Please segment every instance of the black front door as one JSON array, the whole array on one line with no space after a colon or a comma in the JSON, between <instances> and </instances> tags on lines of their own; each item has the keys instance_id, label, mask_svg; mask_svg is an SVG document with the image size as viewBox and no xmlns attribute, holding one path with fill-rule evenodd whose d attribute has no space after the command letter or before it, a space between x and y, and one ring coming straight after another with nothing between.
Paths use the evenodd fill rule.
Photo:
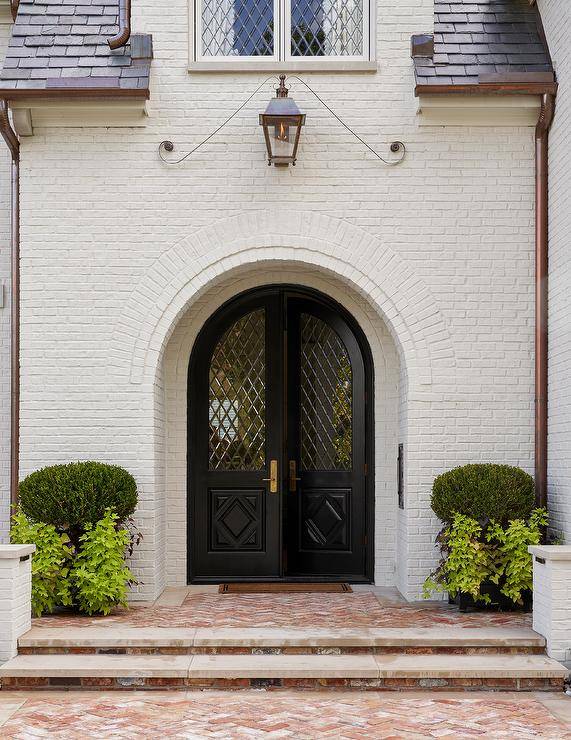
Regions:
<instances>
[{"instance_id":1,"label":"black front door","mask_svg":"<svg viewBox=\"0 0 571 740\"><path fill-rule=\"evenodd\" d=\"M226 304L209 320L198 337L189 370L189 578L194 581L303 579L369 581L371 542L367 530L372 517L372 502L368 500L366 467L370 453L366 397L370 393L364 342L358 330L340 307L319 294L278 286L248 293Z\"/></svg>"}]
</instances>

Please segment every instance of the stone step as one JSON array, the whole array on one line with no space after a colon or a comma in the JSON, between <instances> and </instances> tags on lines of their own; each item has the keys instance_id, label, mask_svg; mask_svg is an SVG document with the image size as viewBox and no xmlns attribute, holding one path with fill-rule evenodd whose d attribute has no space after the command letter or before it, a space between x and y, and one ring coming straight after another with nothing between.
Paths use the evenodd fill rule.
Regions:
<instances>
[{"instance_id":1,"label":"stone step","mask_svg":"<svg viewBox=\"0 0 571 740\"><path fill-rule=\"evenodd\" d=\"M25 688L146 688L160 687L179 688L244 688L254 686L291 687L349 687L379 689L440 688L527 690L561 690L568 671L564 666L545 656L533 655L456 655L453 659L445 655L357 655L80 655L63 654L59 655L19 655L0 667L0 678L4 689Z\"/></svg>"},{"instance_id":2,"label":"stone step","mask_svg":"<svg viewBox=\"0 0 571 740\"><path fill-rule=\"evenodd\" d=\"M420 653L542 653L545 645L544 638L529 629L499 628L424 628L388 629L376 628L332 629L250 628L185 629L105 627L78 627L74 628L33 628L19 639L20 654L63 653L162 653L166 654L225 653L355 653L409 652Z\"/></svg>"}]
</instances>

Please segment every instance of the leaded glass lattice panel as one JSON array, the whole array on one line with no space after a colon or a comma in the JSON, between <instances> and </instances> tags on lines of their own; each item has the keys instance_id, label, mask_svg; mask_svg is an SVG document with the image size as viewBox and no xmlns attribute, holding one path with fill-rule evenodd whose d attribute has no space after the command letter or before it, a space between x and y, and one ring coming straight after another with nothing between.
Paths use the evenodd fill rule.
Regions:
<instances>
[{"instance_id":1,"label":"leaded glass lattice panel","mask_svg":"<svg viewBox=\"0 0 571 740\"><path fill-rule=\"evenodd\" d=\"M338 56L363 56L363 0L291 0L291 55L309 57Z\"/></svg>"},{"instance_id":2,"label":"leaded glass lattice panel","mask_svg":"<svg viewBox=\"0 0 571 740\"><path fill-rule=\"evenodd\" d=\"M351 363L346 347L337 333L326 323L313 315L302 313L300 318L301 350L300 410L301 466L304 470L350 470L352 466L352 422L353 384Z\"/></svg>"},{"instance_id":3,"label":"leaded glass lattice panel","mask_svg":"<svg viewBox=\"0 0 571 740\"><path fill-rule=\"evenodd\" d=\"M206 57L229 57L274 56L274 7L273 0L202 0L201 9L201 41L202 55Z\"/></svg>"},{"instance_id":4,"label":"leaded glass lattice panel","mask_svg":"<svg viewBox=\"0 0 571 740\"><path fill-rule=\"evenodd\" d=\"M265 466L266 413L265 392L266 359L265 354L265 309L259 309L245 315L229 327L215 347L209 369L209 470L262 470Z\"/></svg>"}]
</instances>

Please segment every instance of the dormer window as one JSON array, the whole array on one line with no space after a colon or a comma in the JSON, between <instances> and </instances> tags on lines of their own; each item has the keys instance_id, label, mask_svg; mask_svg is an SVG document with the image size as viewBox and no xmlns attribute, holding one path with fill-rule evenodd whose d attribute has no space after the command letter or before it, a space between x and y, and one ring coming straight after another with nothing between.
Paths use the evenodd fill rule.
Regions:
<instances>
[{"instance_id":1,"label":"dormer window","mask_svg":"<svg viewBox=\"0 0 571 740\"><path fill-rule=\"evenodd\" d=\"M371 57L369 32L370 26L369 0L192 0L194 4L194 49L193 62L210 63L214 69L218 63L228 69L228 62L235 61L242 70L250 64L252 69L270 68L273 63L295 63L304 62L304 67L310 68L322 61L347 63L369 61Z\"/></svg>"}]
</instances>

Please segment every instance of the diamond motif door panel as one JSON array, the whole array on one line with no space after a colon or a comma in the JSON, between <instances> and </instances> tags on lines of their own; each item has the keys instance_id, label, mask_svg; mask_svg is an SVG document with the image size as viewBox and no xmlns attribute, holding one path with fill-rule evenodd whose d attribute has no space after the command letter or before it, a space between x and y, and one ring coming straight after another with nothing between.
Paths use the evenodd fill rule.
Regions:
<instances>
[{"instance_id":1,"label":"diamond motif door panel","mask_svg":"<svg viewBox=\"0 0 571 740\"><path fill-rule=\"evenodd\" d=\"M300 520L302 525L301 544L303 550L350 550L350 491L333 489L316 491L305 489L301 500L302 510Z\"/></svg>"},{"instance_id":2,"label":"diamond motif door panel","mask_svg":"<svg viewBox=\"0 0 571 740\"><path fill-rule=\"evenodd\" d=\"M265 511L265 489L240 491L230 490L210 490L211 508L210 518L211 524L211 540L210 547L211 551L220 550L230 551L243 550L262 550L263 543Z\"/></svg>"},{"instance_id":3,"label":"diamond motif door panel","mask_svg":"<svg viewBox=\"0 0 571 740\"><path fill-rule=\"evenodd\" d=\"M296 579L370 581L366 523L372 519L367 494L365 466L370 450L367 443L365 397L368 382L361 339L342 309L322 295L292 287L274 286L250 292L226 304L208 321L198 337L189 368L188 461L189 479L189 580L196 582Z\"/></svg>"}]
</instances>

